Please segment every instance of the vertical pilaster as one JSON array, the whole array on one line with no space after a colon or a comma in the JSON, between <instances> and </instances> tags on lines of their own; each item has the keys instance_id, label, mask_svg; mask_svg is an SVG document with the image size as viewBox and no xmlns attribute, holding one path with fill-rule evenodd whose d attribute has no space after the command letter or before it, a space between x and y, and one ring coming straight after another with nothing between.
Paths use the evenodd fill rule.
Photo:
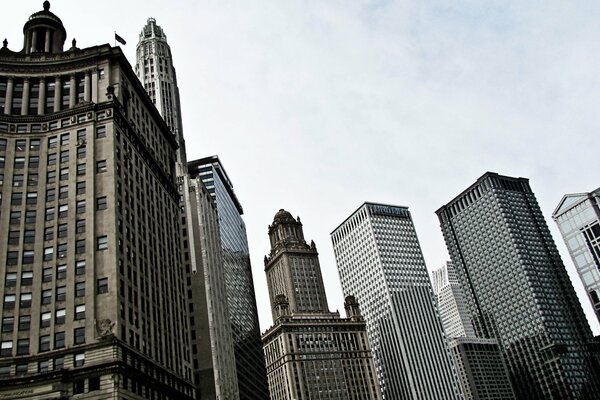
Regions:
<instances>
[{"instance_id":1,"label":"vertical pilaster","mask_svg":"<svg viewBox=\"0 0 600 400\"><path fill-rule=\"evenodd\" d=\"M22 101L20 113L22 115L27 115L28 113L29 99L30 81L28 77L24 78L23 88Z\"/></svg>"},{"instance_id":2,"label":"vertical pilaster","mask_svg":"<svg viewBox=\"0 0 600 400\"><path fill-rule=\"evenodd\" d=\"M12 77L8 77L7 84L6 100L5 107L5 114L11 114L12 110L13 87L14 83L13 84L13 79Z\"/></svg>"},{"instance_id":3,"label":"vertical pilaster","mask_svg":"<svg viewBox=\"0 0 600 400\"><path fill-rule=\"evenodd\" d=\"M39 83L38 107L37 111L38 115L43 115L45 111L45 103L46 87L45 78L40 78Z\"/></svg>"},{"instance_id":4,"label":"vertical pilaster","mask_svg":"<svg viewBox=\"0 0 600 400\"><path fill-rule=\"evenodd\" d=\"M54 112L60 111L61 105L61 97L62 89L61 80L60 76L56 76L58 77L55 77L55 83L54 104Z\"/></svg>"},{"instance_id":5,"label":"vertical pilaster","mask_svg":"<svg viewBox=\"0 0 600 400\"><path fill-rule=\"evenodd\" d=\"M32 35L31 52L35 52L37 47L38 36L38 32L35 28L34 30L33 28Z\"/></svg>"},{"instance_id":6,"label":"vertical pilaster","mask_svg":"<svg viewBox=\"0 0 600 400\"><path fill-rule=\"evenodd\" d=\"M44 48L46 53L50 52L51 42L50 40L52 35L51 30L48 28L45 33L45 43Z\"/></svg>"},{"instance_id":7,"label":"vertical pilaster","mask_svg":"<svg viewBox=\"0 0 600 400\"><path fill-rule=\"evenodd\" d=\"M75 107L76 103L77 96L76 89L76 78L74 74L70 76L70 89L69 104L69 108L71 108Z\"/></svg>"},{"instance_id":8,"label":"vertical pilaster","mask_svg":"<svg viewBox=\"0 0 600 400\"><path fill-rule=\"evenodd\" d=\"M87 71L85 72L84 85L84 99L87 103L88 102L90 101L91 89L91 76L90 78L91 71Z\"/></svg>"}]
</instances>

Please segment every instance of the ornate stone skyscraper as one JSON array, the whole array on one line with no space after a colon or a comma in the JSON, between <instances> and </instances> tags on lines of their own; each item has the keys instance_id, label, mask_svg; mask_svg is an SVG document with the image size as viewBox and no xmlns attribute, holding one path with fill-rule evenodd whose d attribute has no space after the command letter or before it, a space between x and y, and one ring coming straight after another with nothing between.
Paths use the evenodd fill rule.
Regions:
<instances>
[{"instance_id":1,"label":"ornate stone skyscraper","mask_svg":"<svg viewBox=\"0 0 600 400\"><path fill-rule=\"evenodd\" d=\"M344 293L354 295L361 304L366 322L382 392L385 399L441 400L460 399L458 380L452 369L450 358L443 334L442 325L436 309L431 285L412 219L408 208L374 203L364 203L331 233L333 247Z\"/></svg>"},{"instance_id":2,"label":"ornate stone skyscraper","mask_svg":"<svg viewBox=\"0 0 600 400\"><path fill-rule=\"evenodd\" d=\"M339 313L329 311L316 248L314 241L309 245L305 241L301 222L285 210L279 210L269 228L271 252L265 259L265 268L273 313L274 324L262 337L266 357L269 386L272 400L307 400L311 399L334 400L376 400L381 398L363 318L360 313L358 302L351 296L346 297L345 305L347 318L340 318Z\"/></svg>"},{"instance_id":3,"label":"ornate stone skyscraper","mask_svg":"<svg viewBox=\"0 0 600 400\"><path fill-rule=\"evenodd\" d=\"M477 329L482 336L496 338L506 361L514 389L518 399L596 399L600 390L598 372L593 355L592 334L533 192L527 179L504 176L488 172L437 212L450 255L467 299L467 303Z\"/></svg>"},{"instance_id":4,"label":"ornate stone skyscraper","mask_svg":"<svg viewBox=\"0 0 600 400\"><path fill-rule=\"evenodd\" d=\"M33 14L24 25L24 49L11 52L6 42L0 50L0 254L0 313L1 317L0 398L143 398L194 399L184 263L180 248L181 227L176 176L177 143L119 48L103 45L79 49L74 41L65 51L66 32L60 19L51 10L47 0L42 11Z\"/></svg>"}]
</instances>

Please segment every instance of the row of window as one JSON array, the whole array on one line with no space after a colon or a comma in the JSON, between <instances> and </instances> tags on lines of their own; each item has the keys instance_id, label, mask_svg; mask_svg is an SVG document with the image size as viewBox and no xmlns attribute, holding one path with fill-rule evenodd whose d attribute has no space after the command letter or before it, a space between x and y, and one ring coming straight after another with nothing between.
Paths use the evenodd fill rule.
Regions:
<instances>
[{"instance_id":1,"label":"row of window","mask_svg":"<svg viewBox=\"0 0 600 400\"><path fill-rule=\"evenodd\" d=\"M2 333L12 332L14 329L16 316L7 316L2 318ZM26 331L30 329L31 323L31 315L22 315L18 317L18 331ZM55 325L63 325L66 321L66 309L62 308L55 311ZM51 326L52 312L43 312L40 316L40 327L45 328ZM75 313L74 320L80 320L85 319L85 304L81 304L74 307Z\"/></svg>"},{"instance_id":2,"label":"row of window","mask_svg":"<svg viewBox=\"0 0 600 400\"><path fill-rule=\"evenodd\" d=\"M30 292L20 293L20 298L19 302L20 308L30 308L32 303L32 293ZM5 310L14 309L16 304L17 296L16 294L5 294L3 306ZM97 294L108 293L108 278L99 278L96 282L96 290ZM41 304L43 305L52 303L52 297L53 289L47 289L41 291ZM58 286L55 291L55 302L61 302L66 300L66 286ZM85 281L82 282L76 282L74 287L75 291L75 297L85 297L86 286ZM8 279L10 274L6 274Z\"/></svg>"},{"instance_id":3,"label":"row of window","mask_svg":"<svg viewBox=\"0 0 600 400\"><path fill-rule=\"evenodd\" d=\"M22 251L22 255L21 264L34 264L35 252L34 250L27 249ZM19 251L7 251L6 266L14 266L18 265L19 257ZM68 243L60 243L56 245L56 253L59 259L67 257L68 247ZM107 236L98 236L96 242L96 250L100 251L108 249L108 241ZM54 246L44 247L43 261L50 261L54 259L55 250ZM75 254L85 254L86 250L85 245L86 239L75 240ZM66 229L65 224L59 226L59 229Z\"/></svg>"},{"instance_id":4,"label":"row of window","mask_svg":"<svg viewBox=\"0 0 600 400\"><path fill-rule=\"evenodd\" d=\"M41 139L29 139L29 146L27 145L28 139L16 139L14 150L17 153L26 151L28 147L30 151L39 151L41 147ZM52 136L47 139L48 148L57 148L60 139L60 146L66 146L70 144L70 133L65 133L59 136ZM103 125L96 127L96 138L102 138L106 137L106 126ZM81 129L77 131L77 140L79 144L86 139L86 129ZM6 151L7 147L7 139L0 138L0 152ZM50 124L50 128L52 129L54 125Z\"/></svg>"},{"instance_id":5,"label":"row of window","mask_svg":"<svg viewBox=\"0 0 600 400\"><path fill-rule=\"evenodd\" d=\"M16 355L29 355L30 341L29 337L24 339L18 339L16 347ZM0 345L0 357L12 357L14 345L12 341L2 341ZM66 347L65 338L65 331L61 332L56 332L54 335L54 349L61 349ZM74 328L74 344L85 344L85 328ZM50 335L45 335L39 337L39 352L50 351ZM79 353L74 355L74 367L79 367L84 365L85 361L85 353Z\"/></svg>"}]
</instances>

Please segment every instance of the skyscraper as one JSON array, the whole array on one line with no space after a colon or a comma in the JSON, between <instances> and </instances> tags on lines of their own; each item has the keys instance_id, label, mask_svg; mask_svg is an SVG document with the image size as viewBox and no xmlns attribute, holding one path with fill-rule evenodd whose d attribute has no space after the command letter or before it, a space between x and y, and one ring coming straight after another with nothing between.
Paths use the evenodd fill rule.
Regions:
<instances>
[{"instance_id":1,"label":"skyscraper","mask_svg":"<svg viewBox=\"0 0 600 400\"><path fill-rule=\"evenodd\" d=\"M460 399L458 380L453 372L443 333L442 326L436 309L431 285L414 226L408 208L367 202L362 205L334 230L331 235L337 264L344 293L354 295L362 307L384 398L389 399Z\"/></svg>"},{"instance_id":2,"label":"skyscraper","mask_svg":"<svg viewBox=\"0 0 600 400\"><path fill-rule=\"evenodd\" d=\"M507 177L488 172L454 199L437 211L446 243L462 287L464 288L468 306L480 335L497 338L505 358L516 394L518 399L596 399L599 389L598 372L592 365L593 359L590 353L591 332L534 195L527 179Z\"/></svg>"},{"instance_id":3,"label":"skyscraper","mask_svg":"<svg viewBox=\"0 0 600 400\"><path fill-rule=\"evenodd\" d=\"M271 251L265 258L265 268L273 314L274 325L262 335L266 357L269 387L272 400L307 400L312 399L335 400L341 399L358 400L380 399L381 397L365 327L358 303L353 296L347 296L345 303L347 318L340 318L339 313L329 311L315 243L306 244L300 219L294 219L289 212L280 209L269 228Z\"/></svg>"},{"instance_id":4,"label":"skyscraper","mask_svg":"<svg viewBox=\"0 0 600 400\"><path fill-rule=\"evenodd\" d=\"M553 218L557 224L579 275L594 309L596 316L600 322L600 192L600 188L590 193L578 193L565 195L553 213Z\"/></svg>"},{"instance_id":5,"label":"skyscraper","mask_svg":"<svg viewBox=\"0 0 600 400\"><path fill-rule=\"evenodd\" d=\"M182 126L179 92L172 54L165 34L154 18L149 18L140 35L136 53L136 71L141 82L171 131L179 147L177 156L176 171L180 197L180 216L182 224L181 249L184 258L187 288L190 329L190 339L192 343L193 378L198 390L196 397L206 399L238 399L242 393L251 393L250 398L256 393L262 399L260 388L255 391L238 385L238 374L244 379L255 379L260 382L255 368L240 372L236 366L242 358L233 351L238 339L234 336L234 327L230 322L234 310L230 310L225 259L222 253L222 241L228 239L221 236L223 222L219 222L214 196L204 186L203 182L193 170L190 176L186 162L187 158ZM256 347L260 349L258 326L256 332ZM266 378L263 361L263 379L266 392ZM262 360L262 352L258 352Z\"/></svg>"},{"instance_id":6,"label":"skyscraper","mask_svg":"<svg viewBox=\"0 0 600 400\"><path fill-rule=\"evenodd\" d=\"M445 265L432 273L433 290L436 297L438 307L445 333L449 338L464 337L475 337L475 333L465 299L457 277L451 262L449 260Z\"/></svg>"},{"instance_id":7,"label":"skyscraper","mask_svg":"<svg viewBox=\"0 0 600 400\"><path fill-rule=\"evenodd\" d=\"M233 185L217 155L188 162L189 176L197 182L203 184L214 200L218 217L218 227L220 235L221 255L226 299L228 308L234 348L240 399L263 400L268 398L268 389L264 356L262 348L252 273L245 224L242 218L243 209L233 190Z\"/></svg>"},{"instance_id":8,"label":"skyscraper","mask_svg":"<svg viewBox=\"0 0 600 400\"><path fill-rule=\"evenodd\" d=\"M0 53L0 233L0 292L1 307L0 398L14 398L28 393L43 398L69 398L78 394L108 398L163 397L173 399L191 399L194 395L186 303L184 266L180 248L179 198L175 172L178 145L119 48L105 45L79 49L75 42L65 51L66 30L46 0L43 10L31 15L24 27L24 50L11 51L5 41Z\"/></svg>"}]
</instances>

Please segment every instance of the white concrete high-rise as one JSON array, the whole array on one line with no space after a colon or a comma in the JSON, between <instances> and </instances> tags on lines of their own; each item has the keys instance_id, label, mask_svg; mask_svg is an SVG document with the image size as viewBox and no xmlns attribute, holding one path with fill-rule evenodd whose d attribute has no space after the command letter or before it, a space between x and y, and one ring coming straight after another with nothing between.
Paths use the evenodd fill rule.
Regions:
<instances>
[{"instance_id":1,"label":"white concrete high-rise","mask_svg":"<svg viewBox=\"0 0 600 400\"><path fill-rule=\"evenodd\" d=\"M366 202L331 233L334 251L343 289L345 295L354 295L360 303L365 320L380 384L385 399L457 399L461 397L458 381L452 367L439 316L436 310L432 288L411 216L407 208Z\"/></svg>"},{"instance_id":2,"label":"white concrete high-rise","mask_svg":"<svg viewBox=\"0 0 600 400\"><path fill-rule=\"evenodd\" d=\"M451 261L448 261L445 265L432 273L432 278L433 288L444 330L448 338L467 337L475 337L475 331L472 324L466 301Z\"/></svg>"}]
</instances>

